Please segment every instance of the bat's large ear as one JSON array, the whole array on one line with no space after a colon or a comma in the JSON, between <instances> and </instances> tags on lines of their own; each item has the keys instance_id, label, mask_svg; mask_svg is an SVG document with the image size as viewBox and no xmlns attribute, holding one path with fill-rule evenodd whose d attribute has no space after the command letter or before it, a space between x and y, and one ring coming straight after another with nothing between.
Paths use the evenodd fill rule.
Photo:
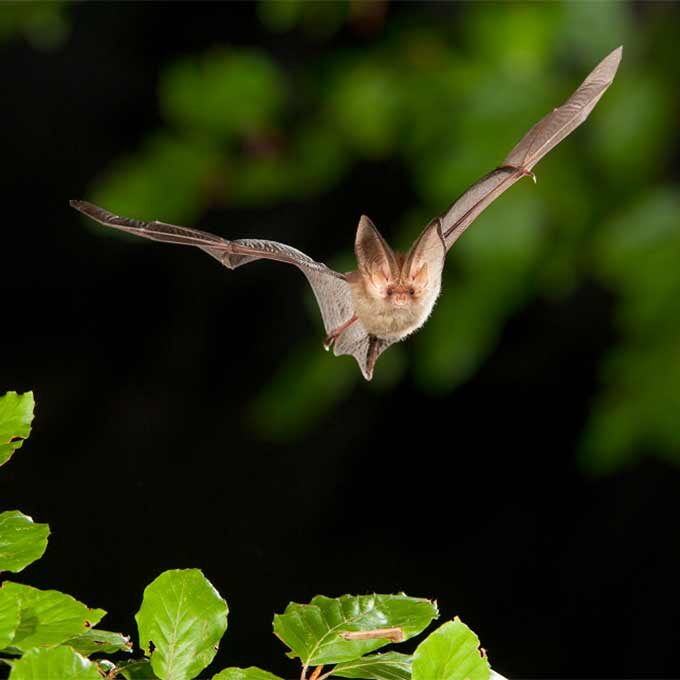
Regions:
<instances>
[{"instance_id":1,"label":"bat's large ear","mask_svg":"<svg viewBox=\"0 0 680 680\"><path fill-rule=\"evenodd\" d=\"M441 229L440 220L438 219L428 225L411 247L406 256L402 270L402 278L416 280L420 278L439 277L443 269L446 252L446 248ZM427 279L423 283L427 283Z\"/></svg>"},{"instance_id":2,"label":"bat's large ear","mask_svg":"<svg viewBox=\"0 0 680 680\"><path fill-rule=\"evenodd\" d=\"M396 279L400 273L395 254L381 235L371 220L362 214L358 227L355 242L355 251L360 271L367 274L372 275L376 272L381 272L385 278Z\"/></svg>"}]
</instances>

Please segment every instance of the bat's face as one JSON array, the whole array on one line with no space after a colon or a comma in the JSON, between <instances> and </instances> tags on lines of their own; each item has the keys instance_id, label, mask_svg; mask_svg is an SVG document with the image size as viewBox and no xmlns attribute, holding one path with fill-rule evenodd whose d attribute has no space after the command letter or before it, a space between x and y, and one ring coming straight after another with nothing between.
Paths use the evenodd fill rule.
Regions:
<instances>
[{"instance_id":1,"label":"bat's face","mask_svg":"<svg viewBox=\"0 0 680 680\"><path fill-rule=\"evenodd\" d=\"M395 253L384 240L370 220L362 216L357 233L355 248L359 267L357 276L351 281L355 313L368 332L378 337L394 339L403 337L414 331L424 323L433 307L440 290L445 248L438 225L430 225L420 236L406 255Z\"/></svg>"},{"instance_id":2,"label":"bat's face","mask_svg":"<svg viewBox=\"0 0 680 680\"><path fill-rule=\"evenodd\" d=\"M364 276L366 290L371 297L377 300L382 300L386 306L390 305L402 309L417 304L427 295L430 282L428 274L428 266L425 262L414 271L409 271L404 268L405 258L399 254L395 254L398 270L393 272L383 264L373 264L369 274Z\"/></svg>"}]
</instances>

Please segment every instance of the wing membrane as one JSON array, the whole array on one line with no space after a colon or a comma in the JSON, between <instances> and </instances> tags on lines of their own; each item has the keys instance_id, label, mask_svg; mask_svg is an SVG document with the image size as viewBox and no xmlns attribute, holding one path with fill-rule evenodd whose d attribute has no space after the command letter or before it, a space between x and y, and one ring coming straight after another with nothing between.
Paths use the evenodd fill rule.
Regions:
<instances>
[{"instance_id":1,"label":"wing membrane","mask_svg":"<svg viewBox=\"0 0 680 680\"><path fill-rule=\"evenodd\" d=\"M533 176L531 170L545 155L585 120L613 81L622 56L622 46L608 55L589 75L581 85L563 105L555 109L532 127L506 157L502 165L485 176L472 186L440 217L442 230L448 250L482 211L518 180L526 176Z\"/></svg>"},{"instance_id":2,"label":"wing membrane","mask_svg":"<svg viewBox=\"0 0 680 680\"><path fill-rule=\"evenodd\" d=\"M300 251L288 245L269 240L253 239L227 240L207 232L157 221L148 222L119 216L93 204L83 201L71 201L71 205L82 213L104 225L159 242L193 246L201 249L230 269L261 259L280 261L294 265L305 275L313 291L321 313L326 333L330 333L350 320L354 315L350 286L343 275L314 260ZM336 355L353 355L366 378L370 379L372 368L369 354L370 338L360 322L356 321L343 333L333 350Z\"/></svg>"}]
</instances>

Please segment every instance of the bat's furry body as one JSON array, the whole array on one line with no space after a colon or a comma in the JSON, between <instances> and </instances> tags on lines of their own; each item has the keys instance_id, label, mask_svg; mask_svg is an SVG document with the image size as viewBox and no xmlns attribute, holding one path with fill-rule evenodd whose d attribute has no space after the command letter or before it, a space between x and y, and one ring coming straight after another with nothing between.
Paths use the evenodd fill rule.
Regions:
<instances>
[{"instance_id":1,"label":"bat's furry body","mask_svg":"<svg viewBox=\"0 0 680 680\"><path fill-rule=\"evenodd\" d=\"M422 326L430 315L441 289L441 279L446 253L445 243L437 221L427 227L406 255L393 252L367 216L362 216L358 227L355 247L359 268L355 271L345 276L350 284L355 315L368 334L394 342L401 340Z\"/></svg>"},{"instance_id":2,"label":"bat's furry body","mask_svg":"<svg viewBox=\"0 0 680 680\"><path fill-rule=\"evenodd\" d=\"M351 279L352 298L354 303L354 310L358 320L369 334L395 342L400 341L420 328L425 322L431 313L441 288L441 281L429 290L426 298L416 303L397 308L388 300L371 296L367 290L364 282L361 277Z\"/></svg>"},{"instance_id":3,"label":"bat's furry body","mask_svg":"<svg viewBox=\"0 0 680 680\"><path fill-rule=\"evenodd\" d=\"M501 164L462 194L444 214L430 223L405 255L393 252L370 220L363 215L359 223L355 244L358 266L356 271L344 275L332 270L292 247L272 241L248 239L231 241L197 230L156 221L148 222L120 217L85 201L70 201L73 207L102 224L158 241L197 246L231 269L258 259L278 260L297 266L308 279L319 305L327 335L324 345L328 349L332 346L336 355L348 354L355 357L365 378L371 380L375 363L382 352L393 343L401 340L422 326L431 313L441 289L441 279L446 253L478 215L507 189L522 177L533 176L532 169L548 152L585 120L614 79L622 54L620 46L599 64L570 98L532 127Z\"/></svg>"}]
</instances>

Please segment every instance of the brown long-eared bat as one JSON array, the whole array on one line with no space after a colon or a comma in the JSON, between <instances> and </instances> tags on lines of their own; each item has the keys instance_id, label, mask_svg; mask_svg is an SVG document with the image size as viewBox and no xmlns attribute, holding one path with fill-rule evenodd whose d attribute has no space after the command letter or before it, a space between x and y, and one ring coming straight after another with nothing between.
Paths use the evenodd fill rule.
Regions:
<instances>
[{"instance_id":1,"label":"brown long-eared bat","mask_svg":"<svg viewBox=\"0 0 680 680\"><path fill-rule=\"evenodd\" d=\"M555 109L531 128L500 165L467 189L445 213L435 219L426 227L406 254L393 251L368 217L362 216L359 222L355 242L357 270L346 274L339 273L290 246L273 241L253 239L228 240L202 231L157 221L149 222L121 217L85 201L70 201L73 207L102 224L157 241L198 247L231 269L259 259L275 260L295 265L307 278L317 299L326 332L324 348L334 350L334 355L354 355L365 378L370 381L377 358L390 345L401 340L421 327L429 316L439 295L446 253L480 213L514 183L524 177L534 177L532 169L547 153L584 121L613 81L622 56L621 46L607 56L563 105Z\"/></svg>"}]
</instances>

